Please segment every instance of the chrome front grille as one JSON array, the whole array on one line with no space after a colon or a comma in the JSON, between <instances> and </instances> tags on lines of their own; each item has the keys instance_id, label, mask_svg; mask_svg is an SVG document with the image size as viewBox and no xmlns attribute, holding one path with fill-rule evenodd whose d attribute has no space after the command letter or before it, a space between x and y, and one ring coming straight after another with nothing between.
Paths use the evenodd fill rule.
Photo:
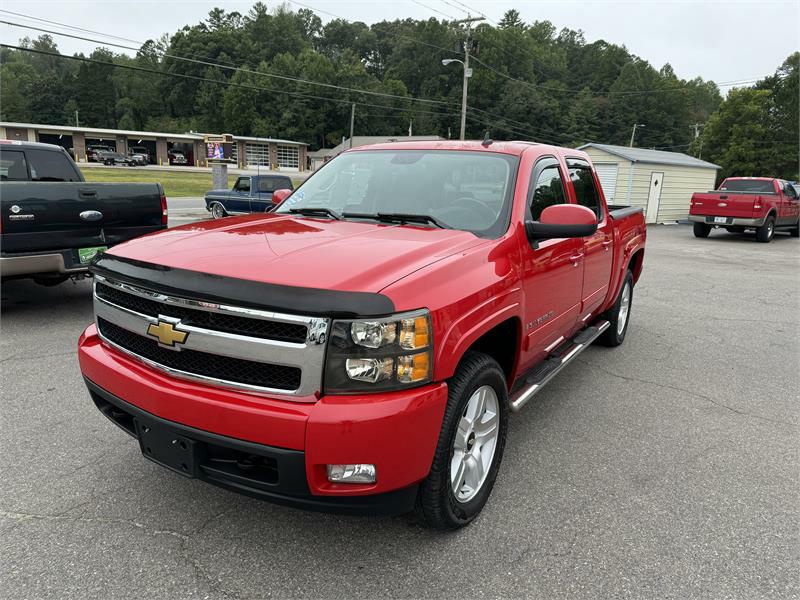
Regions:
<instances>
[{"instance_id":1,"label":"chrome front grille","mask_svg":"<svg viewBox=\"0 0 800 600\"><path fill-rule=\"evenodd\" d=\"M323 367L325 343L329 324L327 319L278 313L171 296L96 275L94 297L95 318L99 335L104 342L154 367L178 377L231 388L282 395L311 400L320 387Z\"/></svg>"}]
</instances>

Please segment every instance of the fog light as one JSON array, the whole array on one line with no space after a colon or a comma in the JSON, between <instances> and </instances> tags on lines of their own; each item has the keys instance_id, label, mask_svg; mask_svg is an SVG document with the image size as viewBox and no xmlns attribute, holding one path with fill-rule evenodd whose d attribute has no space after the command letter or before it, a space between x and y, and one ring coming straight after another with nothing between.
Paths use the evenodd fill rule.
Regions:
<instances>
[{"instance_id":1,"label":"fog light","mask_svg":"<svg viewBox=\"0 0 800 600\"><path fill-rule=\"evenodd\" d=\"M375 483L376 479L376 469L374 464L335 464L333 465L327 465L327 473L329 482L342 483Z\"/></svg>"}]
</instances>

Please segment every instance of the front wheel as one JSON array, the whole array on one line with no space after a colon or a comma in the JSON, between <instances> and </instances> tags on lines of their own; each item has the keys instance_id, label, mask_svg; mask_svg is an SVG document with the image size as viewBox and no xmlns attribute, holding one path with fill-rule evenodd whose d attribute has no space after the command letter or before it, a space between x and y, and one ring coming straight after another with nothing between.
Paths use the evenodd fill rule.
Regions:
<instances>
[{"instance_id":1,"label":"front wheel","mask_svg":"<svg viewBox=\"0 0 800 600\"><path fill-rule=\"evenodd\" d=\"M768 216L764 224L756 229L756 238L758 242L765 243L769 243L773 237L774 233L774 228L775 220L773 216Z\"/></svg>"},{"instance_id":2,"label":"front wheel","mask_svg":"<svg viewBox=\"0 0 800 600\"><path fill-rule=\"evenodd\" d=\"M482 510L488 499L494 484L502 458L507 433L508 415L508 401L505 375L496 361L484 353L468 352L448 384L448 400L438 443L430 473L420 486L416 508L417 517L424 525L441 530L453 530L469 524Z\"/></svg>"},{"instance_id":3,"label":"front wheel","mask_svg":"<svg viewBox=\"0 0 800 600\"><path fill-rule=\"evenodd\" d=\"M633 277L632 272L628 270L623 281L622 288L614 305L604 316L609 321L610 327L597 339L600 344L613 347L621 345L625 338L630 318L630 314L632 305L633 285Z\"/></svg>"},{"instance_id":4,"label":"front wheel","mask_svg":"<svg viewBox=\"0 0 800 600\"><path fill-rule=\"evenodd\" d=\"M693 226L694 236L700 238L707 238L710 232L711 228L710 226L704 223L694 222Z\"/></svg>"},{"instance_id":5,"label":"front wheel","mask_svg":"<svg viewBox=\"0 0 800 600\"><path fill-rule=\"evenodd\" d=\"M214 202L211 207L211 214L214 219L219 219L224 218L227 214L222 204Z\"/></svg>"}]
</instances>

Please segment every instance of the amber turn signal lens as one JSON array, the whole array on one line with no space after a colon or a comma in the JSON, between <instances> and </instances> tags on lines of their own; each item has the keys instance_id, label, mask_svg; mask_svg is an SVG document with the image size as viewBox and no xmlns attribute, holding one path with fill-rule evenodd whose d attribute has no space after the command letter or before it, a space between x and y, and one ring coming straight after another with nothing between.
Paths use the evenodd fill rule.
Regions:
<instances>
[{"instance_id":1,"label":"amber turn signal lens","mask_svg":"<svg viewBox=\"0 0 800 600\"><path fill-rule=\"evenodd\" d=\"M422 381L428 379L430 375L430 359L429 352L424 352L413 355L397 357L397 381L404 383L410 383Z\"/></svg>"},{"instance_id":2,"label":"amber turn signal lens","mask_svg":"<svg viewBox=\"0 0 800 600\"><path fill-rule=\"evenodd\" d=\"M429 316L421 316L411 319L404 319L401 321L400 344L401 348L408 349L415 349L427 347L430 343Z\"/></svg>"}]
</instances>

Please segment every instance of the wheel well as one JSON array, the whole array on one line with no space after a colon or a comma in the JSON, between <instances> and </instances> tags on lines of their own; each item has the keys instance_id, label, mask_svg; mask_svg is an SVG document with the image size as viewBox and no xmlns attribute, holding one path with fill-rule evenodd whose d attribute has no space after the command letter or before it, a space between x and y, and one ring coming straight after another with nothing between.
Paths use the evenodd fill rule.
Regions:
<instances>
[{"instance_id":1,"label":"wheel well","mask_svg":"<svg viewBox=\"0 0 800 600\"><path fill-rule=\"evenodd\" d=\"M519 343L519 319L511 318L494 327L485 333L469 347L468 351L480 352L488 355L496 360L505 373L507 382L511 384L511 376L515 365Z\"/></svg>"},{"instance_id":2,"label":"wheel well","mask_svg":"<svg viewBox=\"0 0 800 600\"><path fill-rule=\"evenodd\" d=\"M634 284L637 282L641 273L642 269L644 253L644 249L640 249L633 254L629 262L628 269L632 271Z\"/></svg>"}]
</instances>

